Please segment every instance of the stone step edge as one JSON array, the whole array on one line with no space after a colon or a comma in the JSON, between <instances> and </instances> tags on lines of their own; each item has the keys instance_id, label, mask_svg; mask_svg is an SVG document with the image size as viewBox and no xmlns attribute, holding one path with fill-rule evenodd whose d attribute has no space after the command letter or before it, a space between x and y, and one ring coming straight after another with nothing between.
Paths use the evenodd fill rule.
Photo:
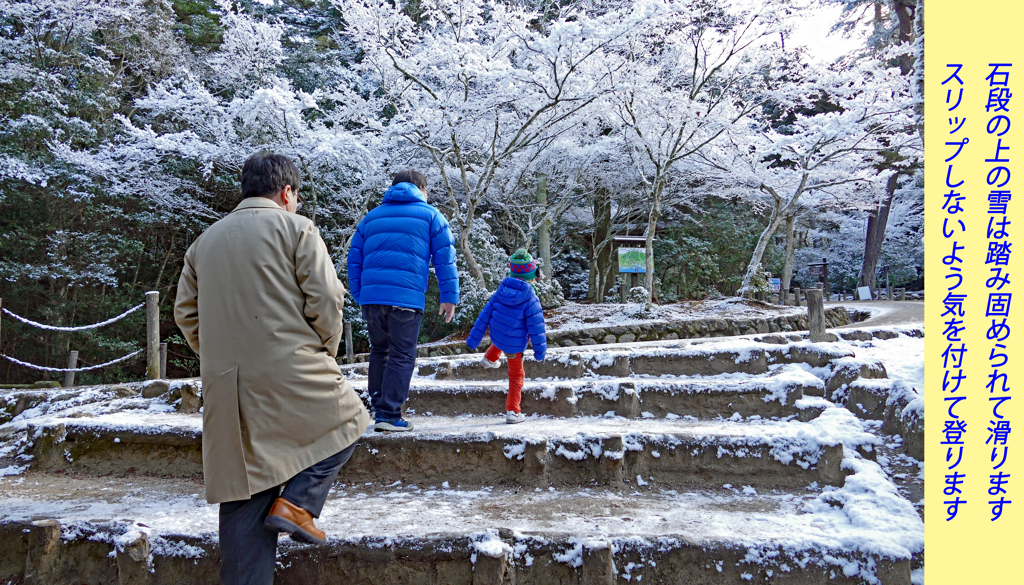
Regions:
<instances>
[{"instance_id":1,"label":"stone step edge","mask_svg":"<svg viewBox=\"0 0 1024 585\"><path fill-rule=\"evenodd\" d=\"M661 379L605 378L592 380L584 379L553 383L527 382L522 389L521 408L524 413L566 418L611 415L632 419L661 418L690 415L700 419L731 416L736 413L745 418L756 415L765 418L797 417L806 422L820 414L820 409L801 408L796 405L803 396L823 394L824 384L818 380L771 382L767 379L755 378L734 381L696 380L677 382ZM485 415L503 412L508 389L506 382L461 382L451 385L412 385L405 407L410 414L451 416L464 414ZM354 385L369 409L370 401L364 385L357 380Z\"/></svg>"},{"instance_id":2,"label":"stone step edge","mask_svg":"<svg viewBox=\"0 0 1024 585\"><path fill-rule=\"evenodd\" d=\"M518 534L506 528L494 528L474 533L364 538L357 542L330 541L326 546L302 546L281 541L276 581L331 585L343 583L387 583L411 574L435 577L430 583L450 585L502 585L520 580L531 582L577 581L589 585L610 585L641 576L652 582L673 581L684 573L701 582L740 585L749 582L768 582L776 575L808 582L859 583L868 578L889 585L910 585L913 558L893 558L834 548L792 548L768 541L755 546L705 540L699 542L679 534L579 539L566 534ZM210 536L150 535L135 523L113 521L92 529L79 525L65 538L60 520L47 519L30 522L0 522L0 579L53 584L110 583L141 585L164 583L216 584L220 562L219 546ZM848 577L843 571L852 565L859 573Z\"/></svg>"},{"instance_id":3,"label":"stone step edge","mask_svg":"<svg viewBox=\"0 0 1024 585\"><path fill-rule=\"evenodd\" d=\"M778 451L772 437L655 435L601 433L560 438L497 437L490 433L437 435L369 434L362 438L338 482L400 480L420 484L439 483L457 475L466 485L510 482L539 487L564 484L584 485L594 481L601 485L617 485L639 473L654 476L666 485L703 485L713 477L720 483L744 480L755 486L819 484L841 486L848 472L841 467L844 445L827 443L787 445L788 450ZM141 473L145 475L192 477L202 474L201 431L148 433L140 434L101 427L57 423L26 428L31 444L24 449L33 470L49 471L75 469L101 474ZM117 451L117 459L105 455ZM865 448L863 455L874 454Z\"/></svg>"},{"instance_id":4,"label":"stone step edge","mask_svg":"<svg viewBox=\"0 0 1024 585\"><path fill-rule=\"evenodd\" d=\"M620 326L587 328L564 331L551 331L548 335L549 347L570 347L642 341L727 337L773 333L800 332L808 330L808 316L804 313L770 318L744 318L740 319L714 318L674 321L666 321ZM489 341L486 337L477 350L468 349L463 340L435 344L418 348L418 357L431 357L483 352ZM870 312L847 309L843 307L828 307L826 311L826 327L833 328L865 320L870 317ZM355 354L356 361L367 361L368 353Z\"/></svg>"}]
</instances>

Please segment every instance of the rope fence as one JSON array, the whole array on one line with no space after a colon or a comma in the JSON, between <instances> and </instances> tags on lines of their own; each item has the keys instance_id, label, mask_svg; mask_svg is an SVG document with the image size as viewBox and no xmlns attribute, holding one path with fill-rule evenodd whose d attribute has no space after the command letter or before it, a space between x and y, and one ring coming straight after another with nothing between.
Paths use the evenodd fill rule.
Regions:
<instances>
[{"instance_id":1,"label":"rope fence","mask_svg":"<svg viewBox=\"0 0 1024 585\"><path fill-rule=\"evenodd\" d=\"M108 362L91 366L76 368L57 368L37 365L22 361L4 354L0 353L0 356L16 364L26 367L38 370L56 372L80 372L98 369L122 362L127 360L142 353L145 349L139 349L134 352Z\"/></svg>"},{"instance_id":2,"label":"rope fence","mask_svg":"<svg viewBox=\"0 0 1024 585\"><path fill-rule=\"evenodd\" d=\"M116 322L124 318L138 310L146 306L144 302L117 316L102 322L90 325L71 327L53 326L35 322L20 316L12 312L5 308L1 309L3 313L8 315L21 322L45 330L67 332L73 332L93 329L105 326Z\"/></svg>"},{"instance_id":3,"label":"rope fence","mask_svg":"<svg viewBox=\"0 0 1024 585\"><path fill-rule=\"evenodd\" d=\"M75 373L100 369L129 360L145 351L147 360L147 379L156 379L164 376L166 369L166 343L159 342L159 294L156 290L145 293L145 302L131 308L121 314L101 322L89 325L71 327L55 326L36 322L18 315L3 307L0 298L0 314L5 314L24 324L48 331L75 332L93 329L112 324L123 319L142 308L146 307L146 328L145 347L126 355L104 363L90 366L77 367L78 351L71 349L67 368L59 368L37 365L0 353L0 357L21 366L41 371L66 373L64 386L73 386Z\"/></svg>"}]
</instances>

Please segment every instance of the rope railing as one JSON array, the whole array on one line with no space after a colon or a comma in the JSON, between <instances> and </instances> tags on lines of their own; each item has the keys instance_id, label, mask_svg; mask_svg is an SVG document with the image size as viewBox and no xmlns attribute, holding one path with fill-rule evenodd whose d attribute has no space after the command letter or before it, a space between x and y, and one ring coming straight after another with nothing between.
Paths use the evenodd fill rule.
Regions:
<instances>
[{"instance_id":1,"label":"rope railing","mask_svg":"<svg viewBox=\"0 0 1024 585\"><path fill-rule=\"evenodd\" d=\"M121 314L101 322L89 325L70 327L47 325L20 316L3 307L0 298L0 314L6 314L24 324L49 331L74 332L94 329L115 323L144 307L146 308L146 327L145 348L107 362L90 366L77 367L78 350L71 350L67 368L60 368L37 365L0 353L0 357L21 366L42 371L66 373L64 386L73 386L75 372L95 370L126 361L145 351L147 363L147 379L156 379L163 376L166 369L166 344L159 341L159 294L156 290L145 293L145 302L129 309Z\"/></svg>"},{"instance_id":2,"label":"rope railing","mask_svg":"<svg viewBox=\"0 0 1024 585\"><path fill-rule=\"evenodd\" d=\"M12 312L5 308L0 309L4 313L23 323L42 329L46 330L68 332L82 331L102 327L116 322L124 318L138 310L146 306L144 302L119 315L105 321L96 324L72 327L54 326L39 323L20 316Z\"/></svg>"},{"instance_id":3,"label":"rope railing","mask_svg":"<svg viewBox=\"0 0 1024 585\"><path fill-rule=\"evenodd\" d=\"M80 372L98 369L125 361L143 352L143 348L129 354L102 364L78 368L57 368L37 365L22 361L7 355L0 353L0 356L16 364L33 369L45 371L60 372Z\"/></svg>"}]
</instances>

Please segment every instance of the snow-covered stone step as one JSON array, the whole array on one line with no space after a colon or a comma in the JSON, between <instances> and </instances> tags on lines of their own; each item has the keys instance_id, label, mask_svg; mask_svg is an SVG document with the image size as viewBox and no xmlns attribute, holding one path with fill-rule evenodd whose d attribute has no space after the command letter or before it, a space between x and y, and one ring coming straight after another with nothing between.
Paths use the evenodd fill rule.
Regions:
<instances>
[{"instance_id":1,"label":"snow-covered stone step","mask_svg":"<svg viewBox=\"0 0 1024 585\"><path fill-rule=\"evenodd\" d=\"M507 583L573 583L599 585L627 582L737 584L761 582L910 584L911 558L923 550L923 525L912 505L900 496L877 464L851 455L845 463L854 472L839 489L762 489L740 484L719 484L695 492L666 489L653 477L640 476L620 488L528 489L488 485L475 489L459 489L455 480L438 485L337 483L317 524L329 534L327 546L302 546L282 539L276 582L310 584L419 583L443 585L497 585ZM0 579L23 583L27 571L44 583L217 584L217 507L205 504L200 482L139 478L127 483L109 478L77 477L29 472L21 477L0 479Z\"/></svg>"},{"instance_id":2,"label":"snow-covered stone step","mask_svg":"<svg viewBox=\"0 0 1024 585\"><path fill-rule=\"evenodd\" d=\"M661 418L672 415L690 415L701 419L732 416L735 412L745 417L757 415L765 418L790 416L803 412L793 405L804 395L822 395L824 385L820 379L796 365L772 366L770 375L725 374L707 377L596 377L554 381L529 381L523 387L522 409L524 413L566 417L582 415L599 416L611 413L628 418ZM461 381L428 379L417 377L413 381L406 407L409 413L428 415L494 414L504 410L508 381ZM364 379L352 379L352 385L362 392L367 387Z\"/></svg>"},{"instance_id":3,"label":"snow-covered stone step","mask_svg":"<svg viewBox=\"0 0 1024 585\"><path fill-rule=\"evenodd\" d=\"M591 375L625 377L633 375L710 376L732 373L764 374L772 364L804 363L814 367L825 367L837 360L855 355L850 349L806 341L778 344L741 339L724 341L694 340L617 346L588 350L550 350L548 359L543 362L532 361L529 351L523 365L527 379L573 379ZM478 356L418 359L417 376L439 379L481 381L495 381L507 378L504 366L494 369L484 367ZM344 367L353 376L366 376L367 364L357 364Z\"/></svg>"},{"instance_id":4,"label":"snow-covered stone step","mask_svg":"<svg viewBox=\"0 0 1024 585\"><path fill-rule=\"evenodd\" d=\"M660 420L632 420L616 417L553 418L534 416L517 425L506 425L503 416L410 417L418 430L408 433L376 433L369 431L360 441L351 461L339 476L341 481L428 483L456 479L466 485L505 483L536 487L556 485L619 485L637 475L652 476L664 485L705 486L715 482L742 483L756 486L841 485L845 474L840 465L845 450L870 451L878 442L848 410L833 407L811 422L744 419L709 421L677 417ZM201 476L201 418L190 415L122 411L85 418L50 417L24 426L22 455L27 455L33 469L94 474L133 474L182 477Z\"/></svg>"}]
</instances>

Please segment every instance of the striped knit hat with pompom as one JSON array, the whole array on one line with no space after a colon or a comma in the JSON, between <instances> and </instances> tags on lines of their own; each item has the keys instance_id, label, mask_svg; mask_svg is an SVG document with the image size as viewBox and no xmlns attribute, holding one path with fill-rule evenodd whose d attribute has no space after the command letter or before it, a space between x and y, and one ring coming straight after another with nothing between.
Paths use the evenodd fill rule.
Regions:
<instances>
[{"instance_id":1,"label":"striped knit hat with pompom","mask_svg":"<svg viewBox=\"0 0 1024 585\"><path fill-rule=\"evenodd\" d=\"M529 281L535 279L537 267L536 263L530 254L524 249L517 249L510 258L510 276L523 280Z\"/></svg>"}]
</instances>

